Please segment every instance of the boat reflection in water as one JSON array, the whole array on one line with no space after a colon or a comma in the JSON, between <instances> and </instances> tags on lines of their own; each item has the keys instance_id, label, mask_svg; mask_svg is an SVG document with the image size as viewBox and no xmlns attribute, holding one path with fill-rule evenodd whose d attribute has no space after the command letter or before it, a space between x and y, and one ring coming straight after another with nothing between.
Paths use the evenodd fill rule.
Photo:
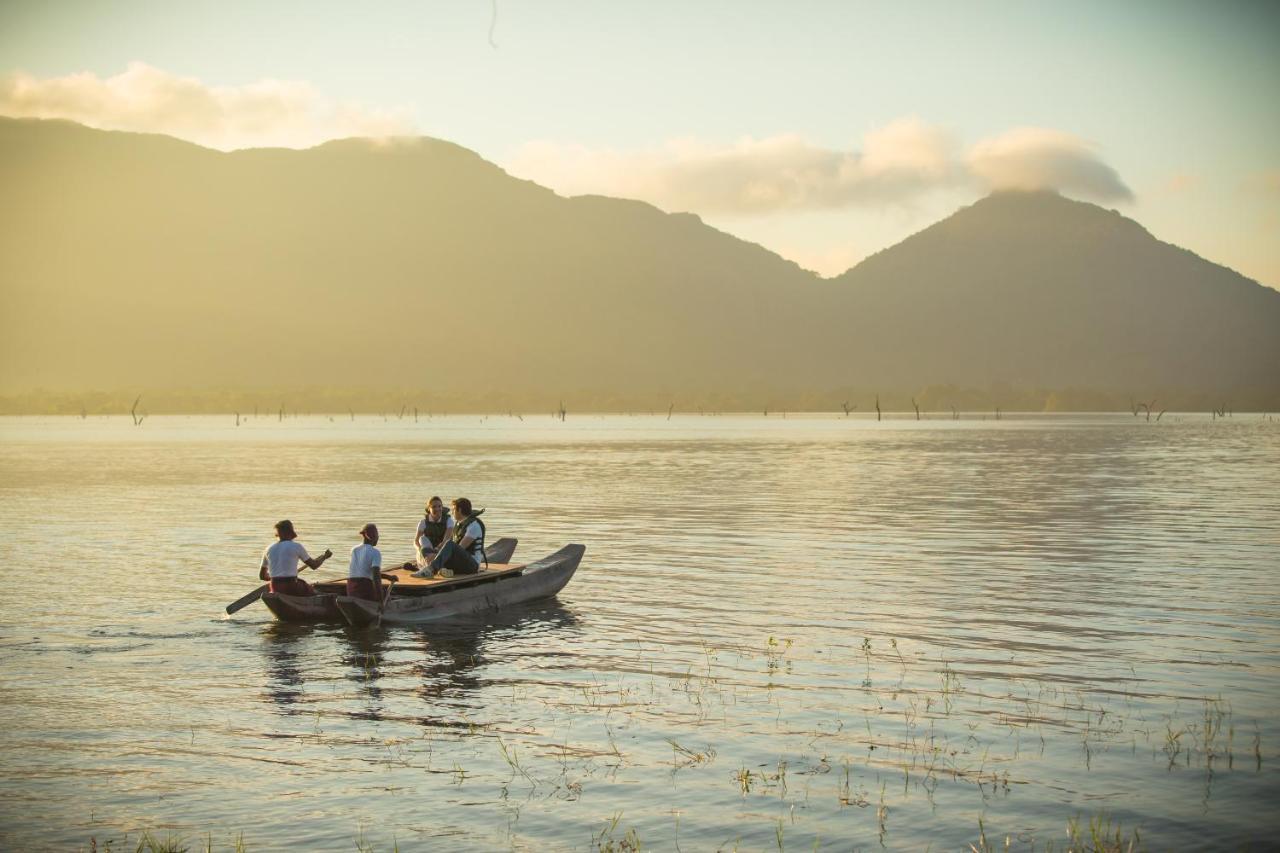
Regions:
<instances>
[{"instance_id":1,"label":"boat reflection in water","mask_svg":"<svg viewBox=\"0 0 1280 853\"><path fill-rule=\"evenodd\" d=\"M431 727L455 728L468 726L458 708L469 706L473 695L502 681L480 677L486 666L495 663L485 656L490 644L507 649L513 636L525 637L529 643L544 647L554 634L553 646L564 646L580 633L578 617L555 598L507 607L501 611L456 618L434 626L411 625L356 629L336 626L270 622L261 629L266 695L279 714L333 716L356 720L388 720ZM356 690L335 688L336 683L345 683ZM431 706L425 713L419 703Z\"/></svg>"}]
</instances>

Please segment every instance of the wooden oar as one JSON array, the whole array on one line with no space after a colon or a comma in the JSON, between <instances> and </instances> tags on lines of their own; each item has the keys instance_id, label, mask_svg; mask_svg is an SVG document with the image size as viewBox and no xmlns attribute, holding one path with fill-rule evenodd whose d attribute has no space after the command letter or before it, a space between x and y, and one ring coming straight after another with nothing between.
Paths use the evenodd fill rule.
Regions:
<instances>
[{"instance_id":1,"label":"wooden oar","mask_svg":"<svg viewBox=\"0 0 1280 853\"><path fill-rule=\"evenodd\" d=\"M380 628L381 619L387 603L392 593L394 586L397 581L397 577L393 575L388 575L390 582L388 586L387 592L380 604L377 620L374 627L376 629Z\"/></svg>"},{"instance_id":2,"label":"wooden oar","mask_svg":"<svg viewBox=\"0 0 1280 853\"><path fill-rule=\"evenodd\" d=\"M269 584L264 584L226 607L226 613L230 615L242 609L260 598L269 589Z\"/></svg>"}]
</instances>

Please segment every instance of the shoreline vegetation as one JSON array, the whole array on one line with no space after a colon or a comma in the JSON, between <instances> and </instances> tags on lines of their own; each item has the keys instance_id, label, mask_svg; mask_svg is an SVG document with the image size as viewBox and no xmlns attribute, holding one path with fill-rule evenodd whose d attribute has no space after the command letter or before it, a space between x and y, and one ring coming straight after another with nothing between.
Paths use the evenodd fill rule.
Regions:
<instances>
[{"instance_id":1,"label":"shoreline vegetation","mask_svg":"<svg viewBox=\"0 0 1280 853\"><path fill-rule=\"evenodd\" d=\"M582 414L718 415L743 414L833 413L845 416L892 416L934 420L1019 413L1128 413L1153 421L1165 413L1202 413L1225 417L1237 413L1268 413L1280 410L1280 398L1260 389L1237 389L1220 392L1161 390L1130 393L1085 389L1022 389L997 384L985 389L935 385L913 391L848 388L825 391L663 392L616 392L585 390L562 394L526 392L510 393L453 394L407 389L371 390L322 388L246 390L208 389L152 389L65 391L36 390L0 395L0 415L133 415L136 424L147 415L227 415L239 419L309 415L356 416L419 420L451 414L528 416Z\"/></svg>"}]
</instances>

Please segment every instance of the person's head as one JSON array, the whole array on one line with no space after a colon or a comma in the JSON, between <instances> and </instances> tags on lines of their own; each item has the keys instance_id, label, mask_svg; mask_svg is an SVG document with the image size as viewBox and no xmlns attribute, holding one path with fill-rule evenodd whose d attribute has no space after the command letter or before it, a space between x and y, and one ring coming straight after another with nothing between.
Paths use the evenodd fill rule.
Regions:
<instances>
[{"instance_id":1,"label":"person's head","mask_svg":"<svg viewBox=\"0 0 1280 853\"><path fill-rule=\"evenodd\" d=\"M359 532L365 543L372 545L376 545L379 538L378 530L375 523L367 523L362 526Z\"/></svg>"},{"instance_id":2,"label":"person's head","mask_svg":"<svg viewBox=\"0 0 1280 853\"><path fill-rule=\"evenodd\" d=\"M296 538L296 533L290 520L286 519L278 522L274 525L277 537L281 540L291 540Z\"/></svg>"},{"instance_id":3,"label":"person's head","mask_svg":"<svg viewBox=\"0 0 1280 853\"><path fill-rule=\"evenodd\" d=\"M443 513L443 504L442 499L438 496L432 496L426 504L425 509L428 516L435 518L439 518Z\"/></svg>"},{"instance_id":4,"label":"person's head","mask_svg":"<svg viewBox=\"0 0 1280 853\"><path fill-rule=\"evenodd\" d=\"M466 518L472 514L472 502L467 498L462 497L454 499L451 503L454 518L459 521Z\"/></svg>"}]
</instances>

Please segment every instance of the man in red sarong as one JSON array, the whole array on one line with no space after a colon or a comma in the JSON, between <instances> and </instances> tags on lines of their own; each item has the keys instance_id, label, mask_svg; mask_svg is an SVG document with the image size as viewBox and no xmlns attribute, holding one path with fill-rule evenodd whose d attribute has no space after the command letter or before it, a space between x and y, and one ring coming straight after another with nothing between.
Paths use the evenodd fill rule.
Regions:
<instances>
[{"instance_id":1,"label":"man in red sarong","mask_svg":"<svg viewBox=\"0 0 1280 853\"><path fill-rule=\"evenodd\" d=\"M332 556L332 551L327 549L319 558L312 558L304 547L296 540L297 534L291 521L286 519L276 523L275 528L278 541L268 547L264 552L260 570L260 578L269 581L270 592L299 596L308 596L316 594L310 584L298 577L298 568L300 562L315 570Z\"/></svg>"},{"instance_id":2,"label":"man in red sarong","mask_svg":"<svg viewBox=\"0 0 1280 853\"><path fill-rule=\"evenodd\" d=\"M348 596L381 603L381 556L379 550L375 547L379 538L378 530L375 524L367 523L359 531L363 542L352 549L346 591Z\"/></svg>"}]
</instances>

